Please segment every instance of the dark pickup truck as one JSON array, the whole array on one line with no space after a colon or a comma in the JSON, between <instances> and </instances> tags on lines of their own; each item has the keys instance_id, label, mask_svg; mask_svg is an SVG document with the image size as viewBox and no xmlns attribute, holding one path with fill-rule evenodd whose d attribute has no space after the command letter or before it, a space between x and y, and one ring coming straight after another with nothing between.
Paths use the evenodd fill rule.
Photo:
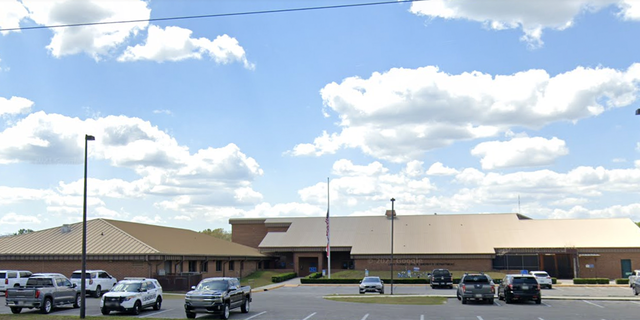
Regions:
<instances>
[{"instance_id":1,"label":"dark pickup truck","mask_svg":"<svg viewBox=\"0 0 640 320\"><path fill-rule=\"evenodd\" d=\"M67 277L61 274L35 274L27 280L25 288L10 288L6 290L5 297L5 302L6 306L10 307L12 313L16 314L20 313L23 308L39 308L41 312L47 314L55 307L65 305L71 305L75 308L79 308L81 299L79 289L76 285L71 283Z\"/></svg>"},{"instance_id":2,"label":"dark pickup truck","mask_svg":"<svg viewBox=\"0 0 640 320\"><path fill-rule=\"evenodd\" d=\"M187 318L195 318L197 313L203 313L218 314L223 319L228 319L230 315L230 310L239 307L243 313L248 313L250 308L251 299L251 286L245 286L243 288L237 278L221 277L209 278L201 280L197 286L192 287L192 290L186 293L184 307Z\"/></svg>"},{"instance_id":3,"label":"dark pickup truck","mask_svg":"<svg viewBox=\"0 0 640 320\"><path fill-rule=\"evenodd\" d=\"M453 288L453 280L452 275L448 269L434 269L429 275L431 288L442 287Z\"/></svg>"}]
</instances>

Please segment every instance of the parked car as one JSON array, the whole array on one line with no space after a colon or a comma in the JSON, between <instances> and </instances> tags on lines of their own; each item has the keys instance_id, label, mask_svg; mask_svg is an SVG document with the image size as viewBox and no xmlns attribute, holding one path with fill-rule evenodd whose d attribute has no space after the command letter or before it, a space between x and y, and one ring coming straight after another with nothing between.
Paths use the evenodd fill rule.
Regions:
<instances>
[{"instance_id":1,"label":"parked car","mask_svg":"<svg viewBox=\"0 0 640 320\"><path fill-rule=\"evenodd\" d=\"M117 283L109 292L104 293L100 301L100 309L103 315L107 315L112 311L128 312L138 316L144 308L151 307L155 310L160 310L163 299L163 291L161 285L156 279L146 278L126 278Z\"/></svg>"},{"instance_id":2,"label":"parked car","mask_svg":"<svg viewBox=\"0 0 640 320\"><path fill-rule=\"evenodd\" d=\"M506 275L503 279L498 288L498 299L503 300L507 303L511 303L515 300L523 301L530 300L535 301L536 305L541 303L541 295L540 286L535 276L528 274L513 274L511 275Z\"/></svg>"},{"instance_id":3,"label":"parked car","mask_svg":"<svg viewBox=\"0 0 640 320\"><path fill-rule=\"evenodd\" d=\"M452 275L448 269L435 269L429 274L430 284L431 288L438 287L444 287L453 288L453 282Z\"/></svg>"},{"instance_id":4,"label":"parked car","mask_svg":"<svg viewBox=\"0 0 640 320\"><path fill-rule=\"evenodd\" d=\"M381 294L384 294L384 283L379 277L375 276L368 276L363 278L364 279L360 281L359 288L359 292L360 294L364 294L366 292L377 292Z\"/></svg>"},{"instance_id":5,"label":"parked car","mask_svg":"<svg viewBox=\"0 0 640 320\"><path fill-rule=\"evenodd\" d=\"M201 280L197 286L193 286L191 291L186 293L184 307L187 318L195 318L197 313L203 313L218 314L223 319L229 319L231 309L240 308L242 313L248 313L252 299L250 286L241 286L237 278L223 277L214 277Z\"/></svg>"},{"instance_id":6,"label":"parked car","mask_svg":"<svg viewBox=\"0 0 640 320\"><path fill-rule=\"evenodd\" d=\"M628 278L629 280L629 285L630 287L634 287L634 285L640 277L640 270L634 270Z\"/></svg>"},{"instance_id":7,"label":"parked car","mask_svg":"<svg viewBox=\"0 0 640 320\"><path fill-rule=\"evenodd\" d=\"M65 275L52 273L53 274L33 274L27 281L25 288L8 288L5 293L5 304L11 308L11 312L15 314L19 314L24 307L29 309L38 308L45 314L49 313L55 307L66 305L71 305L75 308L79 308L81 299L79 290Z\"/></svg>"},{"instance_id":8,"label":"parked car","mask_svg":"<svg viewBox=\"0 0 640 320\"><path fill-rule=\"evenodd\" d=\"M536 277L536 279L540 285L541 288L547 287L546 288L552 289L552 280L548 273L545 271L531 271L528 273Z\"/></svg>"},{"instance_id":9,"label":"parked car","mask_svg":"<svg viewBox=\"0 0 640 320\"><path fill-rule=\"evenodd\" d=\"M491 277L482 273L466 273L462 276L456 292L457 299L462 301L462 304L466 304L468 300L476 300L483 301L489 304L493 304L495 295L495 289L493 281Z\"/></svg>"},{"instance_id":10,"label":"parked car","mask_svg":"<svg viewBox=\"0 0 640 320\"><path fill-rule=\"evenodd\" d=\"M109 274L103 270L86 270L85 277L85 292L90 294L96 298L101 296L103 292L110 290L117 283L117 279ZM80 289L81 285L82 270L75 270L72 274L70 279L72 283L76 284Z\"/></svg>"},{"instance_id":11,"label":"parked car","mask_svg":"<svg viewBox=\"0 0 640 320\"><path fill-rule=\"evenodd\" d=\"M0 291L4 291L8 288L19 287L24 287L28 279L32 274L32 272L24 270L0 270Z\"/></svg>"}]
</instances>

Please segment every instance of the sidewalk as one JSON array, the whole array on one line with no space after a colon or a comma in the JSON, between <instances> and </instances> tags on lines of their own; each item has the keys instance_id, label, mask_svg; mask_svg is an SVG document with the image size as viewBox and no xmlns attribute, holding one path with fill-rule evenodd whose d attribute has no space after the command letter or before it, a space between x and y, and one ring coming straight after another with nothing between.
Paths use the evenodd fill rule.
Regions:
<instances>
[{"instance_id":1,"label":"sidewalk","mask_svg":"<svg viewBox=\"0 0 640 320\"><path fill-rule=\"evenodd\" d=\"M300 285L301 283L300 278L298 277L296 278L290 279L279 283L275 283L260 287L254 288L252 288L252 292L258 292L267 291L287 286L295 287Z\"/></svg>"}]
</instances>

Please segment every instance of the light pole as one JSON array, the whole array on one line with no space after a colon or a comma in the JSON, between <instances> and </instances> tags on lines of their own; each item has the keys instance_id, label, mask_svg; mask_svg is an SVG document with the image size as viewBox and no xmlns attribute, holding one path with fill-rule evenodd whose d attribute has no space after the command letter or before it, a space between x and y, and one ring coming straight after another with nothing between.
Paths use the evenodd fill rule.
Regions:
<instances>
[{"instance_id":1,"label":"light pole","mask_svg":"<svg viewBox=\"0 0 640 320\"><path fill-rule=\"evenodd\" d=\"M82 246L82 258L81 281L81 299L80 318L85 319L86 303L86 241L86 227L87 215L86 213L87 205L87 151L88 141L94 141L95 137L91 135L85 135L85 143L84 166L84 183L83 206L83 223Z\"/></svg>"},{"instance_id":2,"label":"light pole","mask_svg":"<svg viewBox=\"0 0 640 320\"><path fill-rule=\"evenodd\" d=\"M390 294L393 295L393 283L394 263L394 257L393 253L394 245L393 246L394 238L394 225L395 213L394 206L395 198L391 198L390 200L392 205L391 216L391 281L390 288L391 286Z\"/></svg>"}]
</instances>

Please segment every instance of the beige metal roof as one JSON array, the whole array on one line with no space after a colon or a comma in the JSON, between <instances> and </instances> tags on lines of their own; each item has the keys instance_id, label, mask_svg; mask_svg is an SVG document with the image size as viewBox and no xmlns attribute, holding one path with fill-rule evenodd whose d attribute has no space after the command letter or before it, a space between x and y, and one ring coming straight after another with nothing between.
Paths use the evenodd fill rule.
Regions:
<instances>
[{"instance_id":1,"label":"beige metal roof","mask_svg":"<svg viewBox=\"0 0 640 320\"><path fill-rule=\"evenodd\" d=\"M495 254L495 248L640 248L640 229L629 219L613 219L533 220L517 214L466 214L452 215L398 215L394 221L394 254ZM330 223L331 239L331 246L350 247L352 255L371 255L386 254L390 252L391 220L384 216L371 216L367 217L331 217ZM259 247L265 249L300 247L326 247L326 226L324 217L306 218L286 218L291 224L287 232L271 232L264 238ZM272 223L278 223L277 217L266 220Z\"/></svg>"},{"instance_id":2,"label":"beige metal roof","mask_svg":"<svg viewBox=\"0 0 640 320\"><path fill-rule=\"evenodd\" d=\"M105 219L95 219L87 221L87 255L143 255L148 254L229 256L258 257L264 256L255 249L190 230ZM38 231L21 235L0 238L0 254L9 255L78 255L82 253L82 222Z\"/></svg>"}]
</instances>

